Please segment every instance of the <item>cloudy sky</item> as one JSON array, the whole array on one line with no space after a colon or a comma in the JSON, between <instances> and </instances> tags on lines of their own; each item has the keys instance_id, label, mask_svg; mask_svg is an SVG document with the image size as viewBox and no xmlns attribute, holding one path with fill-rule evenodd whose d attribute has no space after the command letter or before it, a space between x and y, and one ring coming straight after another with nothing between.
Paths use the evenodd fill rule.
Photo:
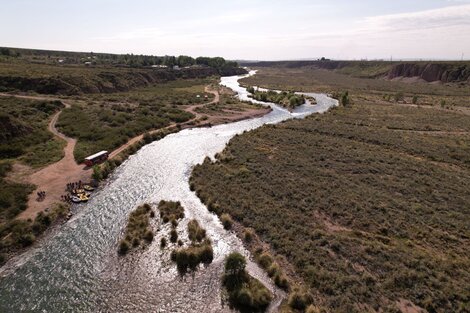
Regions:
<instances>
[{"instance_id":1,"label":"cloudy sky","mask_svg":"<svg viewBox=\"0 0 470 313\"><path fill-rule=\"evenodd\" d=\"M268 60L317 58L323 56L336 59L386 58L460 59L464 53L464 59L470 59L470 0L296 0L223 0L175 0L171 1L149 0L0 0L0 46L65 50L164 55L223 56L230 59Z\"/></svg>"}]
</instances>

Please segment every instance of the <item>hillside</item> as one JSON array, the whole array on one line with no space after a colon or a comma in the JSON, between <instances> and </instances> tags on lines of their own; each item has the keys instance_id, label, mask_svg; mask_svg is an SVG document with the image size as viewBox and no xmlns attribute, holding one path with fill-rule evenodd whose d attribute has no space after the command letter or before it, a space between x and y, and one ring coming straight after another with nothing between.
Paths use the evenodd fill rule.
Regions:
<instances>
[{"instance_id":1,"label":"hillside","mask_svg":"<svg viewBox=\"0 0 470 313\"><path fill-rule=\"evenodd\" d=\"M463 62L427 62L423 61L397 62L375 61L347 61L317 60L315 61L284 61L268 62L242 63L242 65L257 67L269 67L292 68L311 67L335 71L339 73L361 78L385 78L390 79L415 77L421 79L426 82L459 83L470 83L470 62L467 61Z\"/></svg>"},{"instance_id":2,"label":"hillside","mask_svg":"<svg viewBox=\"0 0 470 313\"><path fill-rule=\"evenodd\" d=\"M25 49L7 48L0 48L0 91L19 91L26 92L31 91L43 94L74 95L92 93L107 93L128 91L135 88L148 86L157 83L167 82L182 79L206 78L212 76L227 76L247 73L235 62L231 62L219 57L214 58L181 56L177 57L171 56L157 57L159 56L102 54L77 52L69 52Z\"/></svg>"},{"instance_id":3,"label":"hillside","mask_svg":"<svg viewBox=\"0 0 470 313\"><path fill-rule=\"evenodd\" d=\"M262 128L235 138L213 164L208 160L195 168L191 181L199 196L220 215L227 213L245 226L254 228L259 236L273 248L281 261L285 257L297 270L292 280L307 284L316 305L333 312L399 312L400 303L412 303L431 312L467 312L469 295L467 286L470 276L466 270L470 265L468 254L470 234L467 221L469 214L470 161L468 147L470 118L451 113L440 113L436 119L431 112L420 112L414 109L369 103L338 109L324 115ZM466 131L461 136L453 137L452 131ZM386 116L395 116L392 121Z\"/></svg>"}]
</instances>

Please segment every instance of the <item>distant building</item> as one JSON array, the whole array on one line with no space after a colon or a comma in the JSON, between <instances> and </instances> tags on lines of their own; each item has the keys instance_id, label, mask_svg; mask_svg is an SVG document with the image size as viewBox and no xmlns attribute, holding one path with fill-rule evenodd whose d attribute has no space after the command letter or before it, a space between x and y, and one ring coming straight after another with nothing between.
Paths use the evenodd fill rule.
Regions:
<instances>
[{"instance_id":1,"label":"distant building","mask_svg":"<svg viewBox=\"0 0 470 313\"><path fill-rule=\"evenodd\" d=\"M150 67L155 68L168 68L168 66L164 65L153 65Z\"/></svg>"},{"instance_id":2,"label":"distant building","mask_svg":"<svg viewBox=\"0 0 470 313\"><path fill-rule=\"evenodd\" d=\"M172 67L174 68L172 69L176 70L180 70L180 67L177 65L176 65Z\"/></svg>"},{"instance_id":3,"label":"distant building","mask_svg":"<svg viewBox=\"0 0 470 313\"><path fill-rule=\"evenodd\" d=\"M85 64L84 62L85 66L91 66L92 64L92 62L85 62Z\"/></svg>"}]
</instances>

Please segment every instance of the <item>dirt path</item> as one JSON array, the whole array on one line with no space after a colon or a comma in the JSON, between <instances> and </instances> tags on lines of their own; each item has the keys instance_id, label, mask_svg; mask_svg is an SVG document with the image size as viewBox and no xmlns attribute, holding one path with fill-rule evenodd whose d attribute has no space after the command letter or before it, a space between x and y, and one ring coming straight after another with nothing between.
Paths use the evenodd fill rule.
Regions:
<instances>
[{"instance_id":1,"label":"dirt path","mask_svg":"<svg viewBox=\"0 0 470 313\"><path fill-rule=\"evenodd\" d=\"M194 114L196 119L200 117L202 115L196 111L196 109L201 108L205 106L217 103L220 101L220 96L218 91L214 90L211 89L210 86L206 86L205 88L205 92L208 93L210 93L214 95L214 99L212 101L205 103L198 104L196 105L192 105L186 108L185 111Z\"/></svg>"},{"instance_id":2,"label":"dirt path","mask_svg":"<svg viewBox=\"0 0 470 313\"><path fill-rule=\"evenodd\" d=\"M50 208L52 205L61 201L61 195L65 194L66 183L80 181L89 181L92 171L91 169L87 169L84 165L80 165L76 163L73 154L76 143L76 139L70 138L59 132L56 128L56 123L60 115L61 111L54 115L49 124L48 129L56 136L67 142L66 147L64 149L64 156L61 160L42 169L32 174L28 181L38 187L29 197L27 209L20 214L19 218L27 219L29 218L34 219L37 214L47 208ZM46 191L46 198L42 201L37 201L37 191ZM71 104L64 103L67 109Z\"/></svg>"},{"instance_id":3,"label":"dirt path","mask_svg":"<svg viewBox=\"0 0 470 313\"><path fill-rule=\"evenodd\" d=\"M62 111L60 111L54 114L48 125L48 130L62 140L66 141L66 145L64 149L64 157L59 161L43 168L31 174L27 179L28 183L36 185L37 189L29 196L27 209L18 216L21 219L35 218L38 213L50 207L54 204L61 202L60 197L65 194L66 183L80 181L89 181L92 171L88 169L83 165L79 165L75 161L73 153L76 143L76 139L70 138L59 132L56 128L57 121ZM0 96L12 97L25 99L50 101L55 100L62 101L66 108L70 108L71 104L62 99L44 96L35 96L15 95L0 93ZM45 199L41 201L37 201L37 191L45 191L46 195Z\"/></svg>"},{"instance_id":4,"label":"dirt path","mask_svg":"<svg viewBox=\"0 0 470 313\"><path fill-rule=\"evenodd\" d=\"M59 132L55 127L62 110L53 115L48 127L50 132L67 143L64 149L64 157L59 161L35 172L29 175L23 175L22 182L33 184L38 188L29 196L27 209L21 213L18 217L22 219L35 218L38 213L61 201L61 196L66 194L65 189L68 182L89 181L93 170L77 163L76 164L73 153L77 140L69 137ZM240 112L224 112L233 114L229 115L209 115L202 125L212 125L242 120L261 116L269 112L269 109L252 109ZM189 121L179 124L184 127L206 115L196 112L196 108L201 108L208 105L219 103L220 99L220 95L217 90L213 90L210 86L206 86L204 92L214 94L214 99L209 102L205 102L200 104L192 105L183 110L193 114L195 117ZM66 100L54 97L46 96L18 95L4 93L0 93L0 96L43 101L52 101L57 100L62 102L67 109L71 106L70 101L76 100ZM110 153L109 158L114 158L133 144L143 139L144 133L133 138ZM45 191L46 195L45 199L41 201L37 201L37 191ZM166 127L149 131L151 134L162 130L171 128L177 126L175 122ZM24 172L23 167L18 164L17 168Z\"/></svg>"}]
</instances>

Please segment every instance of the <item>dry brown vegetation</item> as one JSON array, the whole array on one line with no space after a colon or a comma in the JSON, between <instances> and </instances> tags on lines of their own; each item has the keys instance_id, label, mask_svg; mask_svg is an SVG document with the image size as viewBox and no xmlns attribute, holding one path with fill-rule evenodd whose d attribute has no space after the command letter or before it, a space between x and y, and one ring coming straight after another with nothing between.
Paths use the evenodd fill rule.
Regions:
<instances>
[{"instance_id":1,"label":"dry brown vegetation","mask_svg":"<svg viewBox=\"0 0 470 313\"><path fill-rule=\"evenodd\" d=\"M470 89L468 85L462 85L454 84L446 85L434 83L425 83L421 82L409 83L394 81L390 81L383 79L366 79L343 74L337 72L309 67L304 67L300 68L260 68L257 74L242 80L243 84L258 86L271 89L284 90L290 90L312 92L324 92L329 93L334 91L353 90L355 95L365 97L369 99L380 98L387 94L394 95L401 91L406 97L408 102L411 103L411 98L416 95L420 97L421 104L426 104L440 106L441 100L445 100L447 106L457 106L470 107L469 96L470 98Z\"/></svg>"},{"instance_id":2,"label":"dry brown vegetation","mask_svg":"<svg viewBox=\"0 0 470 313\"><path fill-rule=\"evenodd\" d=\"M172 251L171 256L172 260L177 263L177 268L180 273L186 273L188 269L193 270L197 269L198 265L202 263L207 264L211 263L213 259L213 254L212 243L210 239L206 238L206 230L200 226L196 219L189 221L187 226L188 236L191 242L189 246L178 248ZM183 244L179 244L180 247Z\"/></svg>"},{"instance_id":3,"label":"dry brown vegetation","mask_svg":"<svg viewBox=\"0 0 470 313\"><path fill-rule=\"evenodd\" d=\"M119 254L126 254L132 248L136 248L140 246L153 241L154 233L150 224L151 215L153 215L151 206L148 204L144 204L131 212L125 231L124 236L119 245Z\"/></svg>"},{"instance_id":4,"label":"dry brown vegetation","mask_svg":"<svg viewBox=\"0 0 470 313\"><path fill-rule=\"evenodd\" d=\"M389 103L362 96L365 90L352 90L352 105L335 109L326 114L264 127L234 138L215 164L207 160L194 170L191 183L202 200L217 214L229 213L233 219L254 230L278 255L283 256L295 267L297 274L292 277L296 283L304 283L312 300L305 303L304 309L338 312L361 312L368 311L399 312L401 304L405 300L430 312L468 312L470 308L469 271L470 228L468 222L470 211L470 117L450 110L414 107ZM262 72L254 80L275 79ZM267 266L270 260L264 256L260 262Z\"/></svg>"}]
</instances>

